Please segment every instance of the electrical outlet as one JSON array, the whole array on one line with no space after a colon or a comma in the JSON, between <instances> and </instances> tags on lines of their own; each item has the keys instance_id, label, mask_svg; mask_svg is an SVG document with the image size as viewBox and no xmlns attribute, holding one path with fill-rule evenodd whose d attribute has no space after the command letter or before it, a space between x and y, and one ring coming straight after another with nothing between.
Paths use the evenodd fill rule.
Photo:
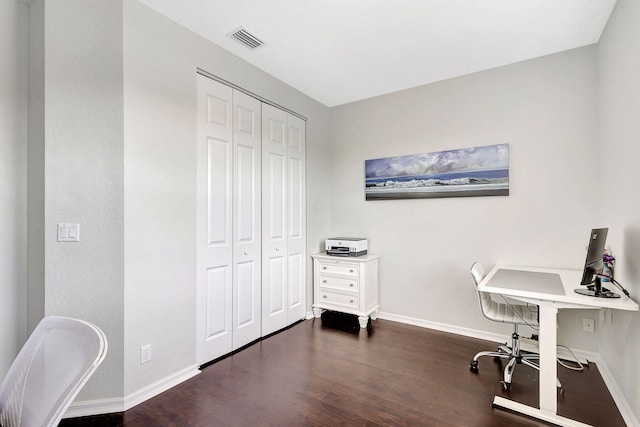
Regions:
<instances>
[{"instance_id":1,"label":"electrical outlet","mask_svg":"<svg viewBox=\"0 0 640 427\"><path fill-rule=\"evenodd\" d=\"M151 346L152 345L149 344L142 346L140 348L140 363L143 364L149 362L152 358Z\"/></svg>"},{"instance_id":2,"label":"electrical outlet","mask_svg":"<svg viewBox=\"0 0 640 427\"><path fill-rule=\"evenodd\" d=\"M586 332L593 333L595 330L595 323L594 319L587 318L583 318L583 331Z\"/></svg>"}]
</instances>

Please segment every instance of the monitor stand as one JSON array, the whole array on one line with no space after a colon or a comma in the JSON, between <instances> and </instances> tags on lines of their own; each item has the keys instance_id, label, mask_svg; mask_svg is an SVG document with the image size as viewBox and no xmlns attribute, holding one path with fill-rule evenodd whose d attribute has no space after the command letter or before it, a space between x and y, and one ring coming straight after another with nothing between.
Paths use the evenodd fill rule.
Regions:
<instances>
[{"instance_id":1,"label":"monitor stand","mask_svg":"<svg viewBox=\"0 0 640 427\"><path fill-rule=\"evenodd\" d=\"M594 285L590 285L585 288L580 288L574 289L574 292L583 295L600 298L620 298L620 295L613 292L601 286L601 278L596 276L595 280Z\"/></svg>"}]
</instances>

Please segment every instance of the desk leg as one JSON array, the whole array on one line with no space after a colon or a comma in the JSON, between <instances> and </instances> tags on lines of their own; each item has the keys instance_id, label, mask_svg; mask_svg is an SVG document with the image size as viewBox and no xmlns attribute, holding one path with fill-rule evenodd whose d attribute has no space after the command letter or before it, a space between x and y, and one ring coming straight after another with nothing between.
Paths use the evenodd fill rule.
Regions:
<instances>
[{"instance_id":1,"label":"desk leg","mask_svg":"<svg viewBox=\"0 0 640 427\"><path fill-rule=\"evenodd\" d=\"M539 392L540 408L541 412L555 415L557 412L557 385L556 381L557 375L556 350L557 338L557 308L552 302L541 301L539 307L539 320L540 324L539 343L540 360L539 385Z\"/></svg>"},{"instance_id":2,"label":"desk leg","mask_svg":"<svg viewBox=\"0 0 640 427\"><path fill-rule=\"evenodd\" d=\"M496 395L492 404L528 415L557 425L571 427L588 427L589 425L557 415L557 386L556 382L557 374L556 352L557 334L557 314L558 310L554 303L549 301L539 301L539 319L540 323L539 340L540 369L539 376L539 409L522 404Z\"/></svg>"}]
</instances>

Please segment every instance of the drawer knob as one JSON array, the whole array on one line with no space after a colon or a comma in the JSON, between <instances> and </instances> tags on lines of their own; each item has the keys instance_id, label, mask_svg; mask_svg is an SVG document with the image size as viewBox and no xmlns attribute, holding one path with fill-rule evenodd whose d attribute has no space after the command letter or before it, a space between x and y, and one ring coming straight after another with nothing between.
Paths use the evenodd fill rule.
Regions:
<instances>
[{"instance_id":1,"label":"drawer knob","mask_svg":"<svg viewBox=\"0 0 640 427\"><path fill-rule=\"evenodd\" d=\"M328 267L324 266L322 268L323 270L327 270L325 269Z\"/></svg>"},{"instance_id":2,"label":"drawer knob","mask_svg":"<svg viewBox=\"0 0 640 427\"><path fill-rule=\"evenodd\" d=\"M327 281L325 280L323 280L323 283L327 283Z\"/></svg>"},{"instance_id":3,"label":"drawer knob","mask_svg":"<svg viewBox=\"0 0 640 427\"><path fill-rule=\"evenodd\" d=\"M249 252L245 250L244 253L244 255L248 255Z\"/></svg>"},{"instance_id":4,"label":"drawer knob","mask_svg":"<svg viewBox=\"0 0 640 427\"><path fill-rule=\"evenodd\" d=\"M275 248L276 252L279 252L280 249L277 247Z\"/></svg>"},{"instance_id":5,"label":"drawer knob","mask_svg":"<svg viewBox=\"0 0 640 427\"><path fill-rule=\"evenodd\" d=\"M353 303L355 301L352 299L351 298L350 303Z\"/></svg>"},{"instance_id":6,"label":"drawer knob","mask_svg":"<svg viewBox=\"0 0 640 427\"><path fill-rule=\"evenodd\" d=\"M352 283L350 283L350 287L354 287L354 284Z\"/></svg>"},{"instance_id":7,"label":"drawer knob","mask_svg":"<svg viewBox=\"0 0 640 427\"><path fill-rule=\"evenodd\" d=\"M326 299L328 297L326 295L322 295L324 296L322 297Z\"/></svg>"},{"instance_id":8,"label":"drawer knob","mask_svg":"<svg viewBox=\"0 0 640 427\"><path fill-rule=\"evenodd\" d=\"M352 269L349 270L351 274L352 273L355 271Z\"/></svg>"}]
</instances>

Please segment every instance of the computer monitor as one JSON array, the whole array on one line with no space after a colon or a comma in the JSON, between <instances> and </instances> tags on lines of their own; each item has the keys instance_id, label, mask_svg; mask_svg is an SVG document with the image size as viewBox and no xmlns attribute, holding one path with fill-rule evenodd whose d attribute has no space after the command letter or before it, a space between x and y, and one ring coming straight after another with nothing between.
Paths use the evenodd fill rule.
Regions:
<instances>
[{"instance_id":1,"label":"computer monitor","mask_svg":"<svg viewBox=\"0 0 640 427\"><path fill-rule=\"evenodd\" d=\"M606 298L619 298L618 294L609 291L601 286L601 275L604 268L603 255L604 255L606 239L608 232L608 228L600 228L591 230L588 248L582 276L581 284L587 288L581 288L575 289L576 293L595 297Z\"/></svg>"}]
</instances>

